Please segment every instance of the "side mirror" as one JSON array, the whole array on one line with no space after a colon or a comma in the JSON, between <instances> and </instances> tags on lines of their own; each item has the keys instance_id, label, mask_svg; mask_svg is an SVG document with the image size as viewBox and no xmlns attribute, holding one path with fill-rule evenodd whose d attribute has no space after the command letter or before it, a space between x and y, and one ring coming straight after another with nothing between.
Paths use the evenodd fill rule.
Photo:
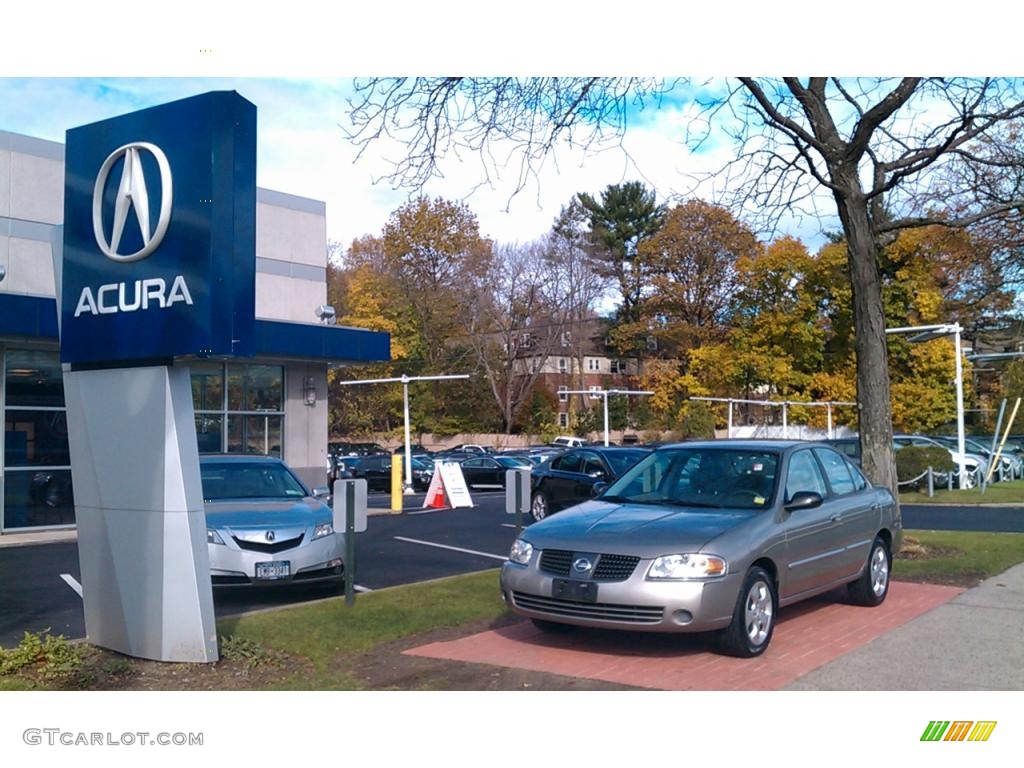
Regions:
<instances>
[{"instance_id":1,"label":"side mirror","mask_svg":"<svg viewBox=\"0 0 1024 768\"><path fill-rule=\"evenodd\" d=\"M330 496L330 489L326 486L318 486L313 489L313 497L319 499L324 499Z\"/></svg>"},{"instance_id":2,"label":"side mirror","mask_svg":"<svg viewBox=\"0 0 1024 768\"><path fill-rule=\"evenodd\" d=\"M609 484L608 482L600 481L595 483L591 486L590 493L592 497L598 496L606 490Z\"/></svg>"},{"instance_id":3,"label":"side mirror","mask_svg":"<svg viewBox=\"0 0 1024 768\"><path fill-rule=\"evenodd\" d=\"M790 501L784 505L787 511L795 511L815 508L821 505L823 501L822 496L815 492L801 491L796 493Z\"/></svg>"}]
</instances>

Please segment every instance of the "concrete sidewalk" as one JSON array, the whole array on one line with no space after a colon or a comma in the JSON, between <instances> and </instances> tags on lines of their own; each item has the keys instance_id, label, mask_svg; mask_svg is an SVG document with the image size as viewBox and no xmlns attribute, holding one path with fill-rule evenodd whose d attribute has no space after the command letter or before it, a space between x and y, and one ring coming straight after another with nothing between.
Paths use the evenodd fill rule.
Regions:
<instances>
[{"instance_id":1,"label":"concrete sidewalk","mask_svg":"<svg viewBox=\"0 0 1024 768\"><path fill-rule=\"evenodd\" d=\"M1024 690L1024 564L1018 564L932 610L803 676L785 688L791 690Z\"/></svg>"}]
</instances>

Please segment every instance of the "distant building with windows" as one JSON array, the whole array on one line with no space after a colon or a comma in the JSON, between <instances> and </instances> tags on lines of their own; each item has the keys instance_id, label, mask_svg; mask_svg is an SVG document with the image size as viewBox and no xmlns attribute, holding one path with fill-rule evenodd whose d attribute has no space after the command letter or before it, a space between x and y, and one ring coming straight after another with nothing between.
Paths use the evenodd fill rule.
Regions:
<instances>
[{"instance_id":1,"label":"distant building with windows","mask_svg":"<svg viewBox=\"0 0 1024 768\"><path fill-rule=\"evenodd\" d=\"M610 344L608 321L595 316L556 332L557 338L539 336L520 345L519 366L522 376L536 371L538 376L534 386L547 391L558 401L557 420L560 428L570 429L573 413L591 408L601 400L598 396L570 395L566 393L575 390L599 390L617 388L634 388L641 372L639 359L618 357Z\"/></svg>"}]
</instances>

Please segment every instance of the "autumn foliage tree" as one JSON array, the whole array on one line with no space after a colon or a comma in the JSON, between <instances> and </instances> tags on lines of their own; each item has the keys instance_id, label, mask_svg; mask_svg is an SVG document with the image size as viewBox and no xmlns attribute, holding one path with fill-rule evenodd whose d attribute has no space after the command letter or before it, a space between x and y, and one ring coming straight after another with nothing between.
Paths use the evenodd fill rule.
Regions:
<instances>
[{"instance_id":1,"label":"autumn foliage tree","mask_svg":"<svg viewBox=\"0 0 1024 768\"><path fill-rule=\"evenodd\" d=\"M1003 135L1024 117L1024 86L1017 80L993 78L743 78L704 85L697 116L686 128L691 149L698 150L711 133L734 141L735 156L716 176L729 179L721 201L761 218L761 228L769 232L787 213L836 213L842 225L852 294L862 466L873 481L895 489L890 391L879 253L901 230L934 224L959 229L1001 220L1019 221L1024 202L1020 153L1001 151ZM490 145L501 141L517 160L519 190L554 146L564 141L586 148L614 147L626 128L628 111L638 104L662 105L678 86L692 99L692 84L675 79L593 77L507 78L426 77L422 78L374 78L359 82L352 112L353 140L364 145L384 136L401 139L404 150L391 179L417 187L439 173L437 163L445 150L474 152L485 161L485 173L498 170ZM936 212L936 197L953 203Z\"/></svg>"}]
</instances>

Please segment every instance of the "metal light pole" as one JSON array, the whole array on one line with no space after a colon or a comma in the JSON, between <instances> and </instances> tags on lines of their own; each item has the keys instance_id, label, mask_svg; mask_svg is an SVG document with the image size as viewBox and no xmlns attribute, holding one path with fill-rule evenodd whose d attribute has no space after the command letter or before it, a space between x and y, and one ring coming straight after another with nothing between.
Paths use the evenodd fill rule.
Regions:
<instances>
[{"instance_id":1,"label":"metal light pole","mask_svg":"<svg viewBox=\"0 0 1024 768\"><path fill-rule=\"evenodd\" d=\"M698 401L728 403L728 437L732 438L733 420L733 403L755 404L765 407L782 407L783 433L785 438L788 434L788 406L809 407L818 407L823 406L827 408L827 432L830 440L833 436L832 406L855 406L856 402L842 401L774 401L696 396L692 396L687 399Z\"/></svg>"},{"instance_id":2,"label":"metal light pole","mask_svg":"<svg viewBox=\"0 0 1024 768\"><path fill-rule=\"evenodd\" d=\"M962 375L961 344L961 335L962 329L958 322L951 324L903 327L886 329L885 333L905 333L916 332L916 335L907 340L912 343L933 340L950 334L954 335L955 357L955 382L957 409L957 439L958 451L960 455L958 475L961 489L965 487L966 479L964 411Z\"/></svg>"},{"instance_id":3,"label":"metal light pole","mask_svg":"<svg viewBox=\"0 0 1024 768\"><path fill-rule=\"evenodd\" d=\"M648 396L654 393L650 391L639 391L615 389L609 390L562 390L566 394L576 394L596 396L600 395L603 399L603 410L604 442L605 447L609 446L609 428L608 395L635 395Z\"/></svg>"},{"instance_id":4,"label":"metal light pole","mask_svg":"<svg viewBox=\"0 0 1024 768\"><path fill-rule=\"evenodd\" d=\"M405 473L404 494L413 494L413 488L411 464L410 419L408 385L413 381L467 379L471 376L467 374L459 374L457 375L416 376L411 377L404 375L398 378L346 381L336 382L340 385L358 385L388 383L401 383L403 387L404 436L404 467Z\"/></svg>"}]
</instances>

